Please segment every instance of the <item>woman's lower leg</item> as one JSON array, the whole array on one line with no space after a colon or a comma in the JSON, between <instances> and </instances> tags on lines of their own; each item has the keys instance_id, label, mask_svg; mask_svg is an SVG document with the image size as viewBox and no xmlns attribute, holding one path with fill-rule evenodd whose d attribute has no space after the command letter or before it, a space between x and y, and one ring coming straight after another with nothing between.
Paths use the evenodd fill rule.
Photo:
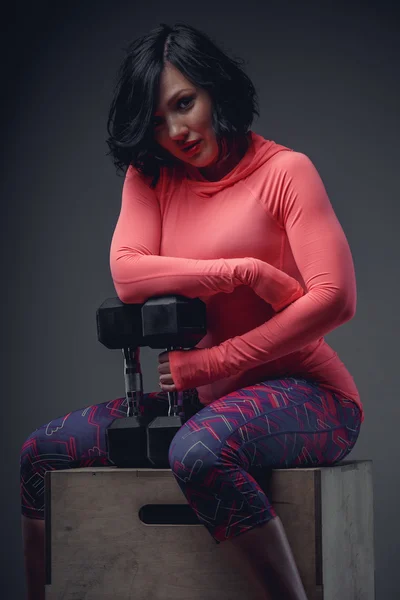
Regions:
<instances>
[{"instance_id":1,"label":"woman's lower leg","mask_svg":"<svg viewBox=\"0 0 400 600\"><path fill-rule=\"evenodd\" d=\"M27 592L27 600L45 600L45 523L44 519L32 519L22 515L21 520L24 561L25 573Z\"/></svg>"},{"instance_id":2,"label":"woman's lower leg","mask_svg":"<svg viewBox=\"0 0 400 600\"><path fill-rule=\"evenodd\" d=\"M225 542L225 544L230 544L248 564L265 591L269 593L273 600L308 600L288 541L281 521L278 516L269 521L237 536Z\"/></svg>"}]
</instances>

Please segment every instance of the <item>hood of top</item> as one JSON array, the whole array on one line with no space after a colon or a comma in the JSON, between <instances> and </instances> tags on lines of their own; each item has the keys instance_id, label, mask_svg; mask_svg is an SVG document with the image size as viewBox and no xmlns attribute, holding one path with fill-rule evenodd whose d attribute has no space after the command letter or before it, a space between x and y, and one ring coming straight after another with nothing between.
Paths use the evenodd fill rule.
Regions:
<instances>
[{"instance_id":1,"label":"hood of top","mask_svg":"<svg viewBox=\"0 0 400 600\"><path fill-rule=\"evenodd\" d=\"M283 150L292 151L291 149L264 138L260 135L250 131L250 142L249 147L246 153L235 167L221 179L217 181L209 181L203 177L197 169L193 170L188 167L187 172L191 177L196 172L195 178L191 178L185 177L186 184L191 191L197 195L203 197L209 197L232 185L238 181L248 176L261 166L277 153Z\"/></svg>"}]
</instances>

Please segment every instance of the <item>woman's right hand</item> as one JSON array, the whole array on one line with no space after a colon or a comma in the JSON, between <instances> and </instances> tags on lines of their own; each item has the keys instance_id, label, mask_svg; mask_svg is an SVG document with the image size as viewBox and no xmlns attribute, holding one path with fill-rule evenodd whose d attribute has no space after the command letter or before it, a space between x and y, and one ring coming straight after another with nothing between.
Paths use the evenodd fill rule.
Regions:
<instances>
[{"instance_id":1,"label":"woman's right hand","mask_svg":"<svg viewBox=\"0 0 400 600\"><path fill-rule=\"evenodd\" d=\"M304 289L296 279L279 269L259 259L251 257L245 257L241 263L238 275L240 277L242 284L250 286L257 295L272 306L275 312L278 312L305 294Z\"/></svg>"}]
</instances>

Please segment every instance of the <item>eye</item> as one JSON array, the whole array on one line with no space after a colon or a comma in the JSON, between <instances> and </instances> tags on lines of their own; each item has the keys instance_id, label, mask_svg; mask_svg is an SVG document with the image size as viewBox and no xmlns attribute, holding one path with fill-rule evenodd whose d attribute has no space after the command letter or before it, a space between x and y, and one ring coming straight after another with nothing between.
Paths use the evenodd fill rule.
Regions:
<instances>
[{"instance_id":1,"label":"eye","mask_svg":"<svg viewBox=\"0 0 400 600\"><path fill-rule=\"evenodd\" d=\"M187 110L190 106L192 102L194 99L194 97L182 97L177 103L177 107L181 110ZM162 122L162 118L160 117L154 117L153 122L154 129L160 126ZM182 103L184 103L183 107Z\"/></svg>"},{"instance_id":2,"label":"eye","mask_svg":"<svg viewBox=\"0 0 400 600\"><path fill-rule=\"evenodd\" d=\"M182 102L188 102L189 105L193 100L195 98L191 97L184 97L180 99L177 104L180 106ZM184 109L188 107L188 105L187 105L183 107Z\"/></svg>"}]
</instances>

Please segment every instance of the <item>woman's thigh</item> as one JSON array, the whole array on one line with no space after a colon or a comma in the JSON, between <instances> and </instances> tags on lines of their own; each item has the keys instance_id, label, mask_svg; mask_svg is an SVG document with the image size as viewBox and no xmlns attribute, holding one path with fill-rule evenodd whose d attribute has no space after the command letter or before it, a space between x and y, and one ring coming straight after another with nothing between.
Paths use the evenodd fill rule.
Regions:
<instances>
[{"instance_id":1,"label":"woman's thigh","mask_svg":"<svg viewBox=\"0 0 400 600\"><path fill-rule=\"evenodd\" d=\"M36 429L26 440L22 446L20 456L20 475L22 514L32 518L44 518L44 476L46 471L73 468L104 466L113 466L108 457L106 431L115 419L127 417L127 404L125 398L118 398L108 402L92 405L69 413L61 417L56 418ZM162 391L144 394L140 409L145 421L149 422L158 415L168 415L168 394Z\"/></svg>"},{"instance_id":2,"label":"woman's thigh","mask_svg":"<svg viewBox=\"0 0 400 600\"><path fill-rule=\"evenodd\" d=\"M170 446L169 456L170 466L178 484L198 518L205 526L215 541L219 543L270 519L276 515L268 497L268 481L272 468L308 467L334 464L345 457L355 444L360 426L360 411L353 402L338 396L305 379L289 377L264 382L228 394L202 409L185 423L177 433Z\"/></svg>"},{"instance_id":3,"label":"woman's thigh","mask_svg":"<svg viewBox=\"0 0 400 600\"><path fill-rule=\"evenodd\" d=\"M358 436L361 422L359 409L354 402L325 389L314 382L300 378L288 377L264 382L231 393L215 401L195 414L177 433L170 447L169 457L171 468L176 471L181 469L194 471L192 466L196 463L196 471L203 470L215 462L215 457L224 462L233 462L248 471L259 467L282 468L332 465L345 458L354 446Z\"/></svg>"}]
</instances>

